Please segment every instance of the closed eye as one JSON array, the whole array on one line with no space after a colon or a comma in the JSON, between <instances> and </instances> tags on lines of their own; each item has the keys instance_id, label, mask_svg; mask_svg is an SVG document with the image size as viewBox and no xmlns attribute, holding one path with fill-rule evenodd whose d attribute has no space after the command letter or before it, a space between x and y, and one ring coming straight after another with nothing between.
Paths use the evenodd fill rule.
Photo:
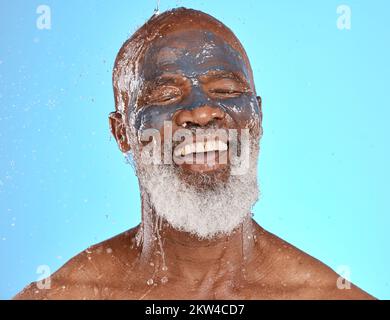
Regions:
<instances>
[{"instance_id":1,"label":"closed eye","mask_svg":"<svg viewBox=\"0 0 390 320\"><path fill-rule=\"evenodd\" d=\"M147 104L151 105L155 104L158 105L167 105L176 102L181 99L182 95L182 92L180 88L174 86L170 86L166 85L164 86L160 86L151 91L147 97Z\"/></svg>"},{"instance_id":2,"label":"closed eye","mask_svg":"<svg viewBox=\"0 0 390 320\"><path fill-rule=\"evenodd\" d=\"M218 88L216 89L210 89L209 92L210 93L214 95L219 95L225 97L237 97L243 94L245 92L241 91L234 90L230 89Z\"/></svg>"},{"instance_id":3,"label":"closed eye","mask_svg":"<svg viewBox=\"0 0 390 320\"><path fill-rule=\"evenodd\" d=\"M219 99L225 99L238 97L247 92L246 86L239 82L233 79L227 78L223 78L212 82L205 85L208 93L211 97Z\"/></svg>"}]
</instances>

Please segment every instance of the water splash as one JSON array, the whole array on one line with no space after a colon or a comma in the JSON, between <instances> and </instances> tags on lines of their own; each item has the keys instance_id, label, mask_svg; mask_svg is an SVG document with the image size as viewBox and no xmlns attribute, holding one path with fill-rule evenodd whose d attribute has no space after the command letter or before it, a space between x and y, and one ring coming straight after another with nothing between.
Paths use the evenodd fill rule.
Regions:
<instances>
[{"instance_id":1,"label":"water splash","mask_svg":"<svg viewBox=\"0 0 390 320\"><path fill-rule=\"evenodd\" d=\"M159 7L160 9L160 0L157 0L156 7L154 10L154 15L158 15L160 12Z\"/></svg>"},{"instance_id":2,"label":"water splash","mask_svg":"<svg viewBox=\"0 0 390 320\"><path fill-rule=\"evenodd\" d=\"M155 223L154 234L156 234L159 248L161 250L159 250L161 255L162 261L162 269L163 271L167 271L168 269L166 265L165 254L161 238L160 232L162 228L162 225L163 221L162 217L158 216L159 217L156 217Z\"/></svg>"}]
</instances>

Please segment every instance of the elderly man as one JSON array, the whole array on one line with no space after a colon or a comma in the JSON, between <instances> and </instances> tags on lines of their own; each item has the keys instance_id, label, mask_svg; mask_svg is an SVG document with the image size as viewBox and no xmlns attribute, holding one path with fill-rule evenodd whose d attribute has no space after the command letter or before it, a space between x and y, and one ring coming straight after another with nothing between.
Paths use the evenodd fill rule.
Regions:
<instances>
[{"instance_id":1,"label":"elderly man","mask_svg":"<svg viewBox=\"0 0 390 320\"><path fill-rule=\"evenodd\" d=\"M121 151L130 157L139 180L142 205L142 224L128 231L89 248L72 259L50 277L50 288L43 288L35 283L30 285L15 298L22 299L368 299L373 298L352 284L350 286L327 266L263 229L252 218L251 209L258 197L257 172L257 160L262 129L261 99L256 94L251 67L244 49L231 30L212 17L199 11L180 8L154 16L135 33L122 47L116 59L113 75L116 111L109 115L110 127Z\"/></svg>"}]
</instances>

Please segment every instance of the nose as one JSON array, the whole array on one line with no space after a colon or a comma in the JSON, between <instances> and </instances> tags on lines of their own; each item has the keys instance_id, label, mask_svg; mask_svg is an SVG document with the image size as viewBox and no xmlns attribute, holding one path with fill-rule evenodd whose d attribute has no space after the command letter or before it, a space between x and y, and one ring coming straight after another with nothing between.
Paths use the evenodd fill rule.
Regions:
<instances>
[{"instance_id":1,"label":"nose","mask_svg":"<svg viewBox=\"0 0 390 320\"><path fill-rule=\"evenodd\" d=\"M187 109L179 110L176 114L174 120L178 126L186 126L189 124L202 126L206 126L215 120L222 120L225 116L225 112L219 108L211 107L206 105L204 106L198 107L191 110L185 110Z\"/></svg>"}]
</instances>

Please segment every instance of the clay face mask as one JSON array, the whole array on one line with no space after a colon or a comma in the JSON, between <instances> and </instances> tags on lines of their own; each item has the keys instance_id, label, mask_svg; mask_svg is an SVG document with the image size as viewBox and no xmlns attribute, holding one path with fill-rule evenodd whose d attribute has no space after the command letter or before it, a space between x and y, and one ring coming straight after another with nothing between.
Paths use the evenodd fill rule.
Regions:
<instances>
[{"instance_id":1,"label":"clay face mask","mask_svg":"<svg viewBox=\"0 0 390 320\"><path fill-rule=\"evenodd\" d=\"M250 86L249 74L242 56L228 44L210 31L194 30L174 32L157 40L146 52L141 69L141 93L135 108L134 124L136 131L148 128L162 129L164 120L172 120L175 114L180 110L191 110L205 105L222 109L229 117L231 127L247 127L253 121L258 119L259 109L255 94Z\"/></svg>"}]
</instances>

